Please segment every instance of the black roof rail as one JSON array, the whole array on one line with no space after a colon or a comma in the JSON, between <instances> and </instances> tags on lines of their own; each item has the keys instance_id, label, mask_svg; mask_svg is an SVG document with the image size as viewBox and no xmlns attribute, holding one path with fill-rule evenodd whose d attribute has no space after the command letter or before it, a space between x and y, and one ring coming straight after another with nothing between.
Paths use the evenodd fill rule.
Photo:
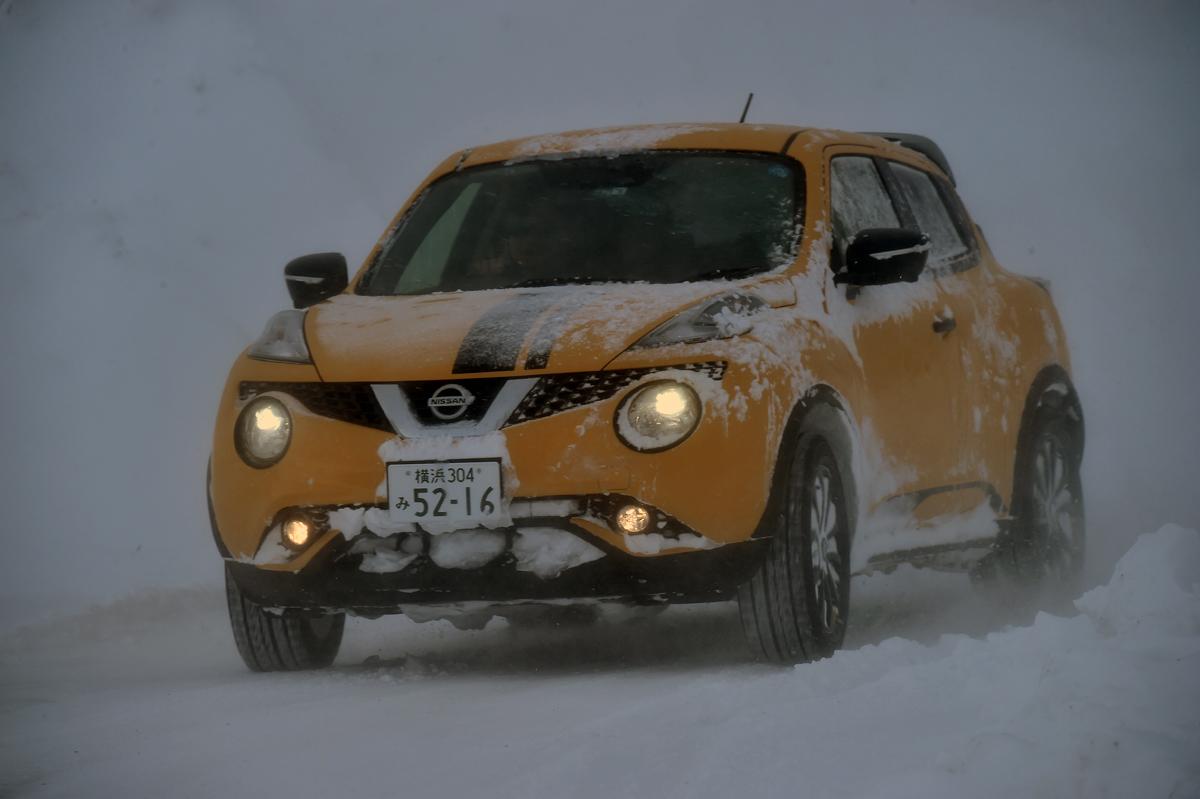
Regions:
<instances>
[{"instance_id":1,"label":"black roof rail","mask_svg":"<svg viewBox=\"0 0 1200 799\"><path fill-rule=\"evenodd\" d=\"M939 167L949 179L952 185L956 185L955 178L946 158L940 147L928 137L916 134L888 132L863 132L863 135L877 136L922 154Z\"/></svg>"}]
</instances>

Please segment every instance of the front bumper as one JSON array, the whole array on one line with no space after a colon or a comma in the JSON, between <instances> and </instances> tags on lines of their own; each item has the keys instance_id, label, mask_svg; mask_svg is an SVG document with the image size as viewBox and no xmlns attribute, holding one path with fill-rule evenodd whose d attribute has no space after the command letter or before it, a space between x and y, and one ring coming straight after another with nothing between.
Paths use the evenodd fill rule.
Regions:
<instances>
[{"instance_id":1,"label":"front bumper","mask_svg":"<svg viewBox=\"0 0 1200 799\"><path fill-rule=\"evenodd\" d=\"M348 611L369 616L400 612L405 605L436 605L469 602L497 604L572 599L591 599L643 603L717 601L733 598L738 586L750 577L762 557L766 541L759 539L709 550L641 558L607 547L603 558L572 568L549 580L517 569L515 560L508 552L485 566L473 569L440 568L424 555L400 571L381 575L360 570L361 559L345 544L327 547L301 572L262 569L252 564L228 561L230 574L246 597L265 607L304 612Z\"/></svg>"},{"instance_id":2,"label":"front bumper","mask_svg":"<svg viewBox=\"0 0 1200 799\"><path fill-rule=\"evenodd\" d=\"M446 457L422 448L454 445L460 459L481 456L473 447L486 445L491 458L500 446L505 460L504 484L526 499L619 495L660 510L717 546L744 542L754 535L766 507L780 420L786 417L785 396L767 391L754 403L755 370L731 362L716 377L704 371L714 359L696 358L696 369L673 369L672 376L692 383L705 401L704 417L694 434L677 446L658 453L633 452L618 441L611 422L621 401L640 379L657 379L661 372L634 363L622 372L593 375L587 379L571 374L542 376L560 389L552 396L539 387L540 412L516 413L502 429L485 435L459 435L451 428L436 436L408 438L386 429L387 422L367 414L345 392L314 396L304 389L355 389L355 385L322 383L311 365L273 364L241 359L230 374L214 434L210 498L219 546L231 559L245 561L257 558L280 514L290 507L375 506L385 494L386 463L395 460L437 460ZM289 409L295 433L285 458L268 469L255 469L240 461L233 444L234 422L249 396L270 389ZM662 557L664 553L639 550L633 536L620 536L607 525L575 525L576 529L633 557ZM301 573L334 539L326 538L290 561L286 570ZM608 386L605 398L572 405L598 386ZM619 390L605 382L612 374L625 375Z\"/></svg>"}]
</instances>

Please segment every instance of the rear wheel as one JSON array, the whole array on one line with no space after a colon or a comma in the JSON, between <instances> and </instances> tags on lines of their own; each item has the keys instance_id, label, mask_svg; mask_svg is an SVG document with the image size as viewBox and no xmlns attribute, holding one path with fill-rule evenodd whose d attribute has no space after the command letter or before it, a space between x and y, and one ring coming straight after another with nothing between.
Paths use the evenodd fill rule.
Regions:
<instances>
[{"instance_id":1,"label":"rear wheel","mask_svg":"<svg viewBox=\"0 0 1200 799\"><path fill-rule=\"evenodd\" d=\"M743 629L755 656L778 663L792 663L828 657L842 644L848 618L850 590L849 555L851 533L844 481L833 452L823 438L806 438L786 465L785 492L776 517L768 552L756 575L739 589L739 607Z\"/></svg>"},{"instance_id":2,"label":"rear wheel","mask_svg":"<svg viewBox=\"0 0 1200 799\"><path fill-rule=\"evenodd\" d=\"M1081 475L1081 452L1069 421L1060 410L1048 408L1039 414L1025 450L1021 455L1014 488L1013 508L1014 522L1009 546L1011 550L1010 570L1021 580L1044 588L1054 593L1072 596L1078 587L1085 556L1085 519Z\"/></svg>"},{"instance_id":3,"label":"rear wheel","mask_svg":"<svg viewBox=\"0 0 1200 799\"><path fill-rule=\"evenodd\" d=\"M250 669L257 672L317 669L329 666L337 655L343 635L345 615L341 613L315 617L308 617L273 614L244 596L226 568L226 596L233 634L239 654Z\"/></svg>"},{"instance_id":4,"label":"rear wheel","mask_svg":"<svg viewBox=\"0 0 1200 799\"><path fill-rule=\"evenodd\" d=\"M1002 601L1020 611L1032 611L1045 606L1056 608L1075 598L1079 593L1086 546L1083 488L1080 473L1082 448L1076 420L1065 410L1047 403L1038 409L1027 434L1023 433L1014 476L1011 523L999 541L995 553L984 562L974 575L985 589L998 592Z\"/></svg>"}]
</instances>

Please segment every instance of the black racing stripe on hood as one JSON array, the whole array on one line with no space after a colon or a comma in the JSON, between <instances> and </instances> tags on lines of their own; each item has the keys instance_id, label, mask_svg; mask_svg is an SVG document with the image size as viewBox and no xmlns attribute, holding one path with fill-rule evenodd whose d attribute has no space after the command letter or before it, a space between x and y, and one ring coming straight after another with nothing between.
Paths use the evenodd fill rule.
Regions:
<instances>
[{"instance_id":1,"label":"black racing stripe on hood","mask_svg":"<svg viewBox=\"0 0 1200 799\"><path fill-rule=\"evenodd\" d=\"M566 327L573 313L588 302L590 298L583 292L577 292L559 304L554 311L539 327L530 346L525 366L526 370L542 369L546 368L554 345Z\"/></svg>"},{"instance_id":2,"label":"black racing stripe on hood","mask_svg":"<svg viewBox=\"0 0 1200 799\"><path fill-rule=\"evenodd\" d=\"M535 322L554 302L553 296L542 293L518 295L493 307L483 314L467 333L461 344L452 370L454 374L511 371L515 369L523 345Z\"/></svg>"}]
</instances>

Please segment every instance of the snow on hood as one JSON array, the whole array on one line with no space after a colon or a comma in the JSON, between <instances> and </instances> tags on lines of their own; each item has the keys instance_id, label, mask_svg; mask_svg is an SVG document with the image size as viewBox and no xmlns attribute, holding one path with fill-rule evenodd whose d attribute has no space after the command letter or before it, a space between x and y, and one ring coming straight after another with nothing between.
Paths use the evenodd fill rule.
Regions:
<instances>
[{"instance_id":1,"label":"snow on hood","mask_svg":"<svg viewBox=\"0 0 1200 799\"><path fill-rule=\"evenodd\" d=\"M514 289L385 297L340 295L311 309L306 320L306 337L315 363L323 378L329 381L368 381L435 380L495 372L594 371L602 368L660 322L704 298L731 288L727 281L678 284L632 284Z\"/></svg>"}]
</instances>

